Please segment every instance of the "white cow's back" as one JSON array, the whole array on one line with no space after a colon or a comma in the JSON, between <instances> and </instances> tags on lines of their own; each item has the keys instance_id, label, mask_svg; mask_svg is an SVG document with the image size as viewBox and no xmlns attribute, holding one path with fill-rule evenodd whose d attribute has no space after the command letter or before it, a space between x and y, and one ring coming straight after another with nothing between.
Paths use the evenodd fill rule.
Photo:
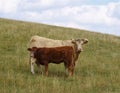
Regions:
<instances>
[{"instance_id":1,"label":"white cow's back","mask_svg":"<svg viewBox=\"0 0 120 93\"><path fill-rule=\"evenodd\" d=\"M43 37L37 36L32 36L30 41L29 48L36 47L52 47L65 46L71 46L72 45L71 40L56 40Z\"/></svg>"}]
</instances>

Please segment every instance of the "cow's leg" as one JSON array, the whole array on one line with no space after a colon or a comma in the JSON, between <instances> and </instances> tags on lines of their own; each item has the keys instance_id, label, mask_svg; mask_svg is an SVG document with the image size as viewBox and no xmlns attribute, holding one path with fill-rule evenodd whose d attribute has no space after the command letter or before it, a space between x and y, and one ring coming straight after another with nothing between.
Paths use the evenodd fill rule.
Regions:
<instances>
[{"instance_id":1,"label":"cow's leg","mask_svg":"<svg viewBox=\"0 0 120 93\"><path fill-rule=\"evenodd\" d=\"M37 64L38 69L38 73L42 73L40 65L41 64Z\"/></svg>"},{"instance_id":2,"label":"cow's leg","mask_svg":"<svg viewBox=\"0 0 120 93\"><path fill-rule=\"evenodd\" d=\"M39 64L37 64L38 70L38 71L39 74L43 74L43 69L41 65Z\"/></svg>"},{"instance_id":3,"label":"cow's leg","mask_svg":"<svg viewBox=\"0 0 120 93\"><path fill-rule=\"evenodd\" d=\"M45 75L48 76L48 64L45 64Z\"/></svg>"},{"instance_id":4,"label":"cow's leg","mask_svg":"<svg viewBox=\"0 0 120 93\"><path fill-rule=\"evenodd\" d=\"M72 76L73 74L74 68L73 64L72 64L68 66L68 76Z\"/></svg>"},{"instance_id":5,"label":"cow's leg","mask_svg":"<svg viewBox=\"0 0 120 93\"><path fill-rule=\"evenodd\" d=\"M34 70L34 64L36 60L35 58L31 57L30 65L31 69L31 73L34 74L35 73Z\"/></svg>"},{"instance_id":6,"label":"cow's leg","mask_svg":"<svg viewBox=\"0 0 120 93\"><path fill-rule=\"evenodd\" d=\"M71 75L73 75L75 64L76 66L76 61L79 61L77 60L75 61L72 57L71 69Z\"/></svg>"},{"instance_id":7,"label":"cow's leg","mask_svg":"<svg viewBox=\"0 0 120 93\"><path fill-rule=\"evenodd\" d=\"M66 75L68 75L68 73L67 64L65 63L64 62L65 70Z\"/></svg>"},{"instance_id":8,"label":"cow's leg","mask_svg":"<svg viewBox=\"0 0 120 93\"><path fill-rule=\"evenodd\" d=\"M74 65L72 65L71 71L71 75L73 75L74 69Z\"/></svg>"},{"instance_id":9,"label":"cow's leg","mask_svg":"<svg viewBox=\"0 0 120 93\"><path fill-rule=\"evenodd\" d=\"M68 68L68 76L72 76L71 69L70 65Z\"/></svg>"}]
</instances>

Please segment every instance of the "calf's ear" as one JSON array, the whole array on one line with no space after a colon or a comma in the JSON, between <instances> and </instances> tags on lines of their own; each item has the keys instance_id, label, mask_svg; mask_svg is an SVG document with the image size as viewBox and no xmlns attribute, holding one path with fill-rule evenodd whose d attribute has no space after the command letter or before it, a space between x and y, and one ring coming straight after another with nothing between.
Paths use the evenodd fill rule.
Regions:
<instances>
[{"instance_id":1,"label":"calf's ear","mask_svg":"<svg viewBox=\"0 0 120 93\"><path fill-rule=\"evenodd\" d=\"M33 52L37 50L39 48L35 47L30 48L26 49L29 51L33 51Z\"/></svg>"},{"instance_id":2,"label":"calf's ear","mask_svg":"<svg viewBox=\"0 0 120 93\"><path fill-rule=\"evenodd\" d=\"M29 51L32 51L32 49L30 48L26 49Z\"/></svg>"}]
</instances>

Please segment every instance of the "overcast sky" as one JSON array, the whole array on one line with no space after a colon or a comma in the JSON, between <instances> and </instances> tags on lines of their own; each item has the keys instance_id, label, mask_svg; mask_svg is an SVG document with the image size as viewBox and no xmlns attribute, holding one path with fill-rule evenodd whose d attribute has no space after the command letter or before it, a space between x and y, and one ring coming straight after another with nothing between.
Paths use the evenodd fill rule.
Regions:
<instances>
[{"instance_id":1,"label":"overcast sky","mask_svg":"<svg viewBox=\"0 0 120 93\"><path fill-rule=\"evenodd\" d=\"M83 29L90 30L98 32L107 33L111 34L118 35L120 36L120 0L0 0L0 17L3 18L17 19L20 20L36 22L54 25L67 27L71 27Z\"/></svg>"}]
</instances>

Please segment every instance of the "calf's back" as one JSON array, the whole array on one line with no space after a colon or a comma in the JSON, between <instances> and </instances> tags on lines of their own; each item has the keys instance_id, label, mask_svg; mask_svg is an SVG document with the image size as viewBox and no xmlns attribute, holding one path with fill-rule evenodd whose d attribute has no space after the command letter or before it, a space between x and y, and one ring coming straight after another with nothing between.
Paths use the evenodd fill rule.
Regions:
<instances>
[{"instance_id":1,"label":"calf's back","mask_svg":"<svg viewBox=\"0 0 120 93\"><path fill-rule=\"evenodd\" d=\"M67 46L63 46L65 47L61 47L49 48L38 48L34 54L34 56L37 60L37 63L44 65L46 62L49 63L54 63L58 64L62 62L70 62L72 60L74 52L73 47Z\"/></svg>"}]
</instances>

